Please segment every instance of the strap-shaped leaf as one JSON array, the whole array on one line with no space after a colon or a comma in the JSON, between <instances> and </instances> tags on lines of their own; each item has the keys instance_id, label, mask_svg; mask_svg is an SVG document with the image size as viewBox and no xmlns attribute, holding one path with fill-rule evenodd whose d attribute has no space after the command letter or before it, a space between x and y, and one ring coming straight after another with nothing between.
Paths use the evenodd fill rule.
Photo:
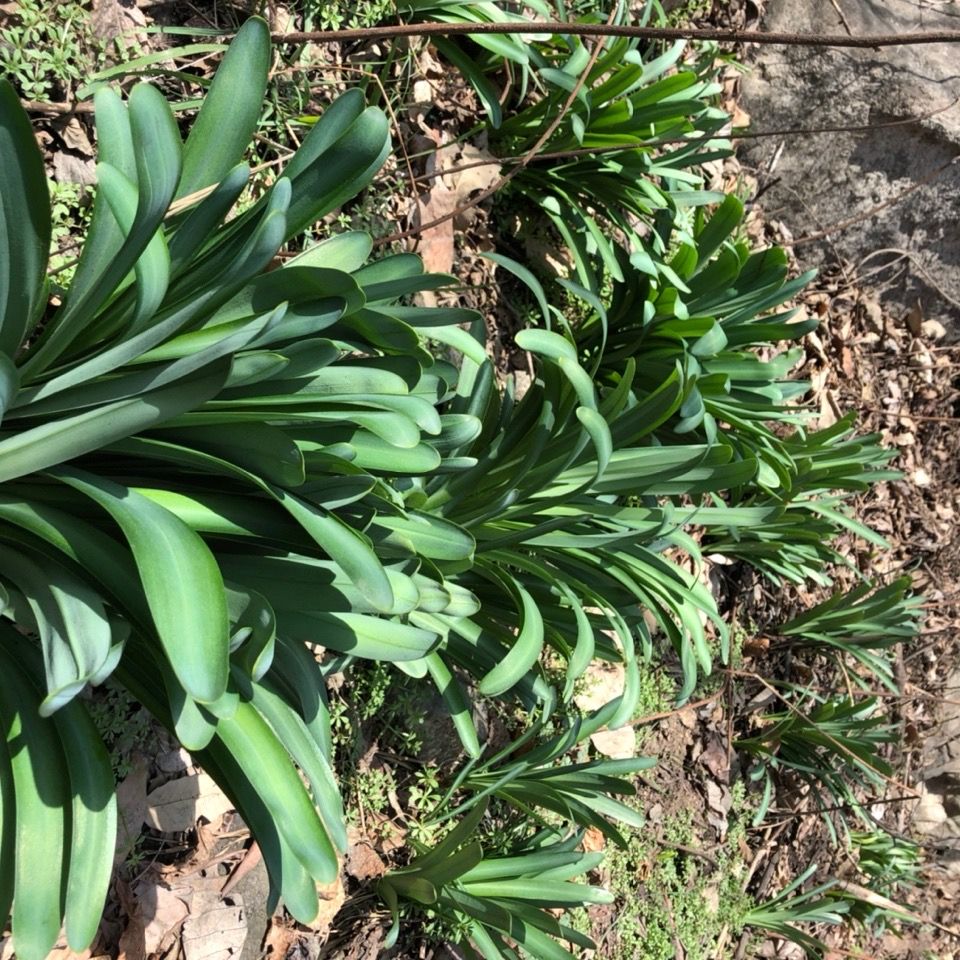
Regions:
<instances>
[{"instance_id":1,"label":"strap-shaped leaf","mask_svg":"<svg viewBox=\"0 0 960 960\"><path fill-rule=\"evenodd\" d=\"M302 614L287 612L278 615L281 632L302 641L317 643L341 652L369 659L391 662L419 660L437 645L439 638L429 631L399 622L356 613L334 613Z\"/></svg>"},{"instance_id":2,"label":"strap-shaped leaf","mask_svg":"<svg viewBox=\"0 0 960 960\"><path fill-rule=\"evenodd\" d=\"M229 363L217 362L200 371L198 375L127 400L120 400L34 427L0 441L0 483L42 470L75 458L172 418L197 406L216 393L225 380Z\"/></svg>"},{"instance_id":3,"label":"strap-shaped leaf","mask_svg":"<svg viewBox=\"0 0 960 960\"><path fill-rule=\"evenodd\" d=\"M19 374L16 367L8 354L0 352L0 423L16 395L19 387Z\"/></svg>"},{"instance_id":4,"label":"strap-shaped leaf","mask_svg":"<svg viewBox=\"0 0 960 960\"><path fill-rule=\"evenodd\" d=\"M218 184L240 159L251 140L262 111L272 53L268 26L261 17L250 17L244 23L231 42L208 90L184 146L182 176L176 197L184 197L212 184Z\"/></svg>"},{"instance_id":5,"label":"strap-shaped leaf","mask_svg":"<svg viewBox=\"0 0 960 960\"><path fill-rule=\"evenodd\" d=\"M15 881L16 838L16 814L14 784L9 752L5 738L0 738L0 924L6 925L8 920L13 900Z\"/></svg>"},{"instance_id":6,"label":"strap-shaped leaf","mask_svg":"<svg viewBox=\"0 0 960 960\"><path fill-rule=\"evenodd\" d=\"M232 631L230 643L232 664L254 680L260 680L269 669L274 657L276 631L276 616L267 599L255 591L226 584L226 595Z\"/></svg>"},{"instance_id":7,"label":"strap-shaped leaf","mask_svg":"<svg viewBox=\"0 0 960 960\"><path fill-rule=\"evenodd\" d=\"M8 80L0 77L0 353L12 359L35 319L41 306L51 233L49 197L41 154L37 146L29 120Z\"/></svg>"},{"instance_id":8,"label":"strap-shaped leaf","mask_svg":"<svg viewBox=\"0 0 960 960\"><path fill-rule=\"evenodd\" d=\"M162 302L166 293L170 274L170 259L162 229L157 229L134 265L136 298L132 316L126 324L130 332L138 332L149 321ZM107 164L102 164L98 169L99 186L123 232L128 235L134 226L138 205L137 187L121 173Z\"/></svg>"},{"instance_id":9,"label":"strap-shaped leaf","mask_svg":"<svg viewBox=\"0 0 960 960\"><path fill-rule=\"evenodd\" d=\"M296 857L318 882L329 883L337 876L339 865L326 831L295 767L268 724L251 704L242 701L233 717L221 721L217 728L217 735L245 772L270 813L279 832Z\"/></svg>"},{"instance_id":10,"label":"strap-shaped leaf","mask_svg":"<svg viewBox=\"0 0 960 960\"><path fill-rule=\"evenodd\" d=\"M500 580L519 602L520 624L518 633L510 648L502 657L497 665L483 676L478 686L481 693L490 696L496 696L504 693L512 687L536 665L543 647L544 637L544 626L542 617L535 601L529 592L515 579L506 575L496 574L495 579Z\"/></svg>"},{"instance_id":11,"label":"strap-shaped leaf","mask_svg":"<svg viewBox=\"0 0 960 960\"><path fill-rule=\"evenodd\" d=\"M44 960L56 941L61 925L61 886L64 874L66 830L65 814L68 804L69 786L63 753L52 722L39 716L38 709L39 699L29 679L9 652L13 643L8 635L10 628L0 623L0 714L11 764L15 801L16 846L14 858L15 883L12 927L17 955L22 960Z\"/></svg>"},{"instance_id":12,"label":"strap-shaped leaf","mask_svg":"<svg viewBox=\"0 0 960 960\"><path fill-rule=\"evenodd\" d=\"M172 669L188 694L199 702L214 703L225 693L228 675L229 621L222 577L213 556L203 541L173 514L128 488L77 469L61 467L52 472L60 480L88 496L108 512L120 527L132 550L157 632Z\"/></svg>"},{"instance_id":13,"label":"strap-shaped leaf","mask_svg":"<svg viewBox=\"0 0 960 960\"><path fill-rule=\"evenodd\" d=\"M348 843L342 802L334 774L322 751L310 734L304 722L294 709L277 693L238 674L234 672L239 688L272 728L277 737L309 780L313 798L333 844L341 852L346 852Z\"/></svg>"},{"instance_id":14,"label":"strap-shaped leaf","mask_svg":"<svg viewBox=\"0 0 960 960\"><path fill-rule=\"evenodd\" d=\"M468 756L475 758L480 756L481 750L475 725L473 721L471 704L458 681L453 675L438 652L434 651L425 656L425 660L428 671L441 696L454 724L455 729Z\"/></svg>"},{"instance_id":15,"label":"strap-shaped leaf","mask_svg":"<svg viewBox=\"0 0 960 960\"><path fill-rule=\"evenodd\" d=\"M353 197L363 189L382 165L390 150L389 124L385 115L378 108L368 107L349 127L318 159L301 172L292 172L293 163L287 167L286 176L291 178L293 190L288 214L287 237L293 236L314 223L321 217Z\"/></svg>"},{"instance_id":16,"label":"strap-shaped leaf","mask_svg":"<svg viewBox=\"0 0 960 960\"><path fill-rule=\"evenodd\" d=\"M108 755L96 727L81 702L73 701L54 714L53 723L62 745L70 782L71 803L69 860L64 908L64 925L69 946L76 952L82 952L91 944L99 926L111 877L117 830L117 812L113 773ZM42 665L36 651L22 637L16 645L17 656L30 668L32 679L38 680Z\"/></svg>"},{"instance_id":17,"label":"strap-shaped leaf","mask_svg":"<svg viewBox=\"0 0 960 960\"><path fill-rule=\"evenodd\" d=\"M8 579L19 587L32 611L41 642L47 693L39 708L40 716L50 716L74 698L92 678L100 675L106 662L112 659L112 630L99 595L62 565L48 562L41 565L39 558L25 550L14 550L0 543L0 562Z\"/></svg>"},{"instance_id":18,"label":"strap-shaped leaf","mask_svg":"<svg viewBox=\"0 0 960 960\"><path fill-rule=\"evenodd\" d=\"M79 296L70 296L50 324L48 333L23 364L22 372L25 379L39 375L68 348L93 320L96 313L136 263L158 230L174 194L181 171L181 147L176 125L168 104L161 93L150 84L140 83L131 92L128 109L137 171L138 206L131 229L118 254L98 265L99 274Z\"/></svg>"}]
</instances>

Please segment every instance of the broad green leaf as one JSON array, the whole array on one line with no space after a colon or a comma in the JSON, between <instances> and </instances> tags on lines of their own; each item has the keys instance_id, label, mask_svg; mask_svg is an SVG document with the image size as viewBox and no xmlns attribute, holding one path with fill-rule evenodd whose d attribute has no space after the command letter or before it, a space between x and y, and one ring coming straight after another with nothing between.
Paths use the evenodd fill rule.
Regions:
<instances>
[{"instance_id":1,"label":"broad green leaf","mask_svg":"<svg viewBox=\"0 0 960 960\"><path fill-rule=\"evenodd\" d=\"M62 745L70 784L71 808L64 922L68 944L75 952L82 952L90 946L98 930L110 883L117 836L117 806L110 760L99 733L86 710L79 702L71 702L56 713L52 721ZM17 646L17 653L32 668L34 678L41 665L35 651L22 640Z\"/></svg>"},{"instance_id":2,"label":"broad green leaf","mask_svg":"<svg viewBox=\"0 0 960 960\"><path fill-rule=\"evenodd\" d=\"M179 519L148 499L121 485L76 469L62 467L50 472L69 486L85 494L107 511L120 527L132 550L157 632L172 669L188 694L199 702L214 703L225 693L227 684L229 623L223 581L215 560L203 541Z\"/></svg>"},{"instance_id":3,"label":"broad green leaf","mask_svg":"<svg viewBox=\"0 0 960 960\"><path fill-rule=\"evenodd\" d=\"M39 557L25 550L16 551L0 544L0 561L10 581L20 588L33 613L41 643L46 681L46 694L39 708L40 716L48 717L73 699L94 676L98 675L111 656L113 643L112 630L99 595L62 565L48 562L41 563Z\"/></svg>"},{"instance_id":4,"label":"broad green leaf","mask_svg":"<svg viewBox=\"0 0 960 960\"><path fill-rule=\"evenodd\" d=\"M217 735L244 771L271 815L276 828L296 857L318 883L331 883L337 876L339 865L326 831L295 767L268 724L252 705L242 700L233 718L221 720L217 727Z\"/></svg>"},{"instance_id":5,"label":"broad green leaf","mask_svg":"<svg viewBox=\"0 0 960 960\"><path fill-rule=\"evenodd\" d=\"M0 714L10 761L15 796L15 878L12 929L18 957L24 960L44 960L56 941L61 925L61 886L64 875L64 858L67 829L65 814L69 800L69 782L62 749L52 721L38 716L38 698L29 679L10 652L16 640L7 636L11 628L0 624Z\"/></svg>"},{"instance_id":6,"label":"broad green leaf","mask_svg":"<svg viewBox=\"0 0 960 960\"><path fill-rule=\"evenodd\" d=\"M0 483L48 468L99 449L115 441L164 422L195 407L216 393L225 380L228 368L227 363L219 362L211 365L194 376L131 399L121 400L36 426L0 440Z\"/></svg>"},{"instance_id":7,"label":"broad green leaf","mask_svg":"<svg viewBox=\"0 0 960 960\"><path fill-rule=\"evenodd\" d=\"M261 17L249 17L234 36L205 96L201 108L193 122L183 152L183 171L176 197L184 197L212 184L218 184L241 158L252 138L262 111L272 53L268 26Z\"/></svg>"}]
</instances>

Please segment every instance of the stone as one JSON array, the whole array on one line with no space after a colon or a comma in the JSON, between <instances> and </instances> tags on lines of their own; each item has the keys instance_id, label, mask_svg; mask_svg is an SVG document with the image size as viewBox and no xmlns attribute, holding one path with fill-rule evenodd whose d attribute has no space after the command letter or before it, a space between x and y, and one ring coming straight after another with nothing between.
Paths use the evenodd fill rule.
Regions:
<instances>
[{"instance_id":1,"label":"stone","mask_svg":"<svg viewBox=\"0 0 960 960\"><path fill-rule=\"evenodd\" d=\"M797 245L795 251L803 267L817 267L840 256L864 273L898 259L897 264L868 278L887 310L902 322L919 301L922 317L945 325L950 341L960 336L960 162L952 162L960 152L960 76L955 45L930 45L872 49L760 46L752 53L753 70L743 83L742 104L757 131L898 123L870 130L770 137L741 141L741 161L758 174L764 212L784 221L796 239L818 234L840 222L858 219L854 224L830 232L829 237ZM943 5L922 4L912 0L838 0L850 30L855 35L957 29L957 13ZM844 29L832 0L768 0L763 29L801 33L844 33ZM916 188L903 200L896 199L910 188ZM889 205L869 216L868 212L883 204Z\"/></svg>"}]
</instances>

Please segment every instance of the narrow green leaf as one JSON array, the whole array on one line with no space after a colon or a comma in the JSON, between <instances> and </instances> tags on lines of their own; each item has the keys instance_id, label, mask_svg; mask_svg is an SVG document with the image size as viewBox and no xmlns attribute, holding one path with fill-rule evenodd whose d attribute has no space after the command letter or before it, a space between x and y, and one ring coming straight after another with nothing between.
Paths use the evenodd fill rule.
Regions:
<instances>
[{"instance_id":1,"label":"narrow green leaf","mask_svg":"<svg viewBox=\"0 0 960 960\"><path fill-rule=\"evenodd\" d=\"M12 360L41 309L51 232L49 196L42 158L29 120L10 82L0 77L0 353Z\"/></svg>"}]
</instances>

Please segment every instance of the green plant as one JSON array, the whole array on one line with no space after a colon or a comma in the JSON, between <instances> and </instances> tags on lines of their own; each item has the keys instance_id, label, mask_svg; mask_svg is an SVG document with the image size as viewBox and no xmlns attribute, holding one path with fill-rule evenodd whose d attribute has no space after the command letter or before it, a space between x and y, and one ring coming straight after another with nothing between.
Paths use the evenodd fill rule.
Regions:
<instances>
[{"instance_id":1,"label":"green plant","mask_svg":"<svg viewBox=\"0 0 960 960\"><path fill-rule=\"evenodd\" d=\"M838 593L778 627L776 632L788 639L792 646L823 652L831 656L848 655L868 671L867 680L877 677L891 692L897 693L893 667L884 652L894 645L908 641L916 635L918 628L919 608L923 598L909 594L910 577L902 577L885 586L866 581L846 593Z\"/></svg>"},{"instance_id":2,"label":"green plant","mask_svg":"<svg viewBox=\"0 0 960 960\"><path fill-rule=\"evenodd\" d=\"M65 288L72 279L74 260L69 250L74 236L84 234L89 226L91 212L90 191L81 185L71 183L48 180L51 204L51 247L48 268L52 276L56 276L58 285ZM68 247L68 251L64 253L59 252L64 245Z\"/></svg>"},{"instance_id":3,"label":"green plant","mask_svg":"<svg viewBox=\"0 0 960 960\"><path fill-rule=\"evenodd\" d=\"M284 240L365 184L388 150L385 118L350 95L327 113L308 144L261 203L221 226L246 181L246 169L235 166L258 118L271 54L266 26L252 19L235 41L183 146L162 95L146 84L135 87L127 104L106 87L96 93L101 179L88 237L62 307L48 311L44 273L50 236L49 203L40 154L12 86L0 82L3 216L0 328L3 368L3 406L0 565L6 616L41 639L39 648L5 625L0 646L4 677L0 705L6 739L0 762L3 815L0 915L13 904L13 931L20 957L44 957L64 920L69 943L82 951L95 932L109 876L116 816L109 759L77 693L112 674L188 745L227 788L264 845L264 855L292 913L311 918L317 909L313 879L332 878L345 834L330 759L321 682L309 680L316 662L292 640L278 653L276 618L262 595L223 577L257 527L267 549L300 542L315 556L338 556L377 608L393 603L390 579L361 535L330 511L329 500L299 498L276 484L303 486L305 458L291 436L268 425L255 397L283 369L281 403L311 379L341 354L333 342L308 335L337 324L363 300L359 284L333 264L360 265L370 247L364 237L347 237L325 271L300 262L282 274L264 274ZM353 410L364 423L401 418L390 407L421 410L415 399L393 401L400 375L354 367L367 392ZM335 502L350 503L377 482L344 468ZM341 424L344 410L328 389L318 401ZM312 568L332 586L339 566L328 558ZM345 621L343 642L355 646L361 614ZM398 625L393 641L427 639ZM311 795L297 774L293 759L309 776ZM376 392L385 381L387 400L379 406ZM218 563L210 543L225 549Z\"/></svg>"},{"instance_id":4,"label":"green plant","mask_svg":"<svg viewBox=\"0 0 960 960\"><path fill-rule=\"evenodd\" d=\"M910 890L923 884L922 869L922 855L919 846L907 838L893 835L877 827L867 831L851 831L849 838L851 848L856 854L858 866L864 876L867 889L855 897L849 886L843 892L850 902L850 916L874 932L881 931L891 924L904 921L917 922L917 916L892 900L909 894Z\"/></svg>"},{"instance_id":5,"label":"green plant","mask_svg":"<svg viewBox=\"0 0 960 960\"><path fill-rule=\"evenodd\" d=\"M132 768L132 758L134 751L141 750L149 742L152 731L149 714L127 692L124 688L108 681L93 695L87 707L90 716L109 754L110 762L115 777L118 782L124 779Z\"/></svg>"},{"instance_id":6,"label":"green plant","mask_svg":"<svg viewBox=\"0 0 960 960\"><path fill-rule=\"evenodd\" d=\"M919 846L909 839L894 836L880 829L875 829L868 831L851 831L850 842L856 854L859 868L869 879L876 890L883 893L894 892L899 885L914 886L921 882L922 859Z\"/></svg>"},{"instance_id":7,"label":"green plant","mask_svg":"<svg viewBox=\"0 0 960 960\"><path fill-rule=\"evenodd\" d=\"M821 960L827 949L817 937L797 926L798 922L834 925L841 924L850 907L850 902L837 895L835 890L836 882L832 880L820 884L805 892L797 892L808 879L816 873L817 867L815 863L791 882L773 898L755 905L745 913L743 920L746 927L763 930L795 943L803 949L808 957Z\"/></svg>"},{"instance_id":8,"label":"green plant","mask_svg":"<svg viewBox=\"0 0 960 960\"><path fill-rule=\"evenodd\" d=\"M896 739L895 729L886 723L874 697L859 701L838 697L816 702L809 708L803 705L808 698L802 695L794 699L787 711L760 717L761 727L752 737L736 740L736 747L751 755L757 761L750 773L751 779L764 781L764 797L754 822L760 822L765 813L772 795L772 771L790 771L808 785L820 810L828 806L841 811L849 810L869 822L862 808L863 793L883 784L892 774L890 764L879 755L881 746ZM833 832L831 818L827 822ZM824 791L830 802L824 801Z\"/></svg>"},{"instance_id":9,"label":"green plant","mask_svg":"<svg viewBox=\"0 0 960 960\"><path fill-rule=\"evenodd\" d=\"M475 835L485 813L486 805L478 805L434 848L422 850L408 867L388 873L377 886L395 919L385 946L395 944L399 931L399 913L402 900L417 904L435 917L441 918L444 933L472 946L484 957L499 960L517 956L511 944L516 944L523 955L550 960L575 956L557 944L555 938L590 949L594 942L557 918L557 912L586 903L609 903L614 898L603 889L570 881L598 866L602 856L578 851L578 834L562 840L549 830L542 831L509 856L487 858Z\"/></svg>"},{"instance_id":10,"label":"green plant","mask_svg":"<svg viewBox=\"0 0 960 960\"><path fill-rule=\"evenodd\" d=\"M77 86L86 78L102 58L103 46L90 29L88 12L80 1L72 0L51 6L36 0L19 0L15 11L0 30L0 73L10 76L24 97L38 101L72 100Z\"/></svg>"},{"instance_id":11,"label":"green plant","mask_svg":"<svg viewBox=\"0 0 960 960\"><path fill-rule=\"evenodd\" d=\"M799 489L805 514L823 517L825 541L847 526L834 515L830 489L868 484L880 456L848 439L849 423L832 436L780 433L803 418L788 405L803 388L790 383L791 355L760 361L756 346L799 336L810 326L767 314L799 290L780 251L751 252L737 235L742 209L735 201L661 223L656 279L618 251L622 280L611 281L609 303L586 289L577 324L565 324L530 277L546 329L525 329L515 339L534 358L536 378L523 397L496 378L481 320L471 310L411 306L410 295L450 284L407 253L368 263L372 242L364 233L343 233L282 259L280 249L366 186L390 151L386 117L351 90L325 110L287 165L250 205L235 209L250 174L241 162L260 117L272 57L267 26L255 17L244 24L223 60L184 144L165 98L151 84L136 84L125 101L97 78L98 188L83 252L58 307L48 298L49 200L38 148L12 86L0 81L0 649L0 916L12 905L15 948L24 960L44 957L64 921L70 947L82 951L93 938L108 883L116 816L109 756L78 694L112 676L179 738L231 797L262 849L276 900L305 923L317 913L316 883L331 881L346 843L345 814L332 770L334 732L346 742L351 710L327 702L327 678L372 661L371 702L388 706L393 671L436 688L466 755L424 829L462 818L438 844L383 884L384 896L454 913L453 925L497 957L519 938L542 956L562 956L552 937L584 941L541 908L607 896L570 881L597 861L575 851L578 824L625 840L610 821L637 826L641 814L622 799L648 760L607 761L568 756L593 730L630 721L643 694L640 660L672 656L682 676L681 699L728 654L728 629L698 571L697 527L720 539L773 530ZM608 705L582 717L571 704L574 688L595 658L623 664L626 686ZM482 741L473 709L481 697L521 716L519 736L496 754ZM491 865L474 837L487 801L520 816ZM534 873L550 894L529 900ZM370 777L367 799L385 788Z\"/></svg>"}]
</instances>

